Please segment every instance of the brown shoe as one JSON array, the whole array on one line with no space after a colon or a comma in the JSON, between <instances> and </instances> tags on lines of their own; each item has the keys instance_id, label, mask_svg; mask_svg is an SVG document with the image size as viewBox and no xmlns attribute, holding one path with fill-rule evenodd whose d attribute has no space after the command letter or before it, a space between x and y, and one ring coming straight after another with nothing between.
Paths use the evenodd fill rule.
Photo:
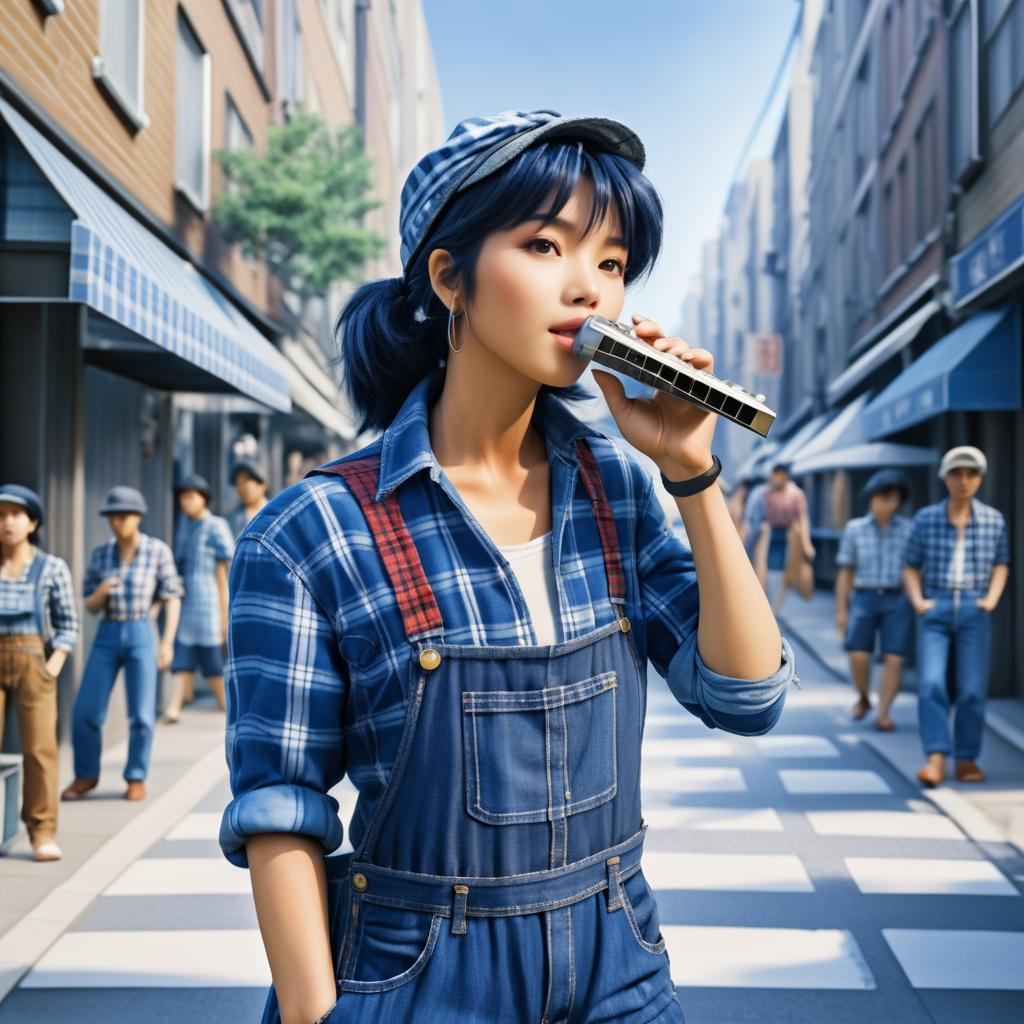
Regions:
<instances>
[{"instance_id":1,"label":"brown shoe","mask_svg":"<svg viewBox=\"0 0 1024 1024\"><path fill-rule=\"evenodd\" d=\"M945 757L941 754L931 754L926 764L917 772L917 779L927 787L932 788L941 784L945 776Z\"/></svg>"},{"instance_id":2,"label":"brown shoe","mask_svg":"<svg viewBox=\"0 0 1024 1024\"><path fill-rule=\"evenodd\" d=\"M81 799L90 791L97 787L98 780L76 777L72 783L61 793L61 800L68 801Z\"/></svg>"},{"instance_id":3,"label":"brown shoe","mask_svg":"<svg viewBox=\"0 0 1024 1024\"><path fill-rule=\"evenodd\" d=\"M854 721L859 721L863 719L871 709L871 701L866 697L860 697L856 704L852 707L852 717Z\"/></svg>"},{"instance_id":4,"label":"brown shoe","mask_svg":"<svg viewBox=\"0 0 1024 1024\"><path fill-rule=\"evenodd\" d=\"M124 799L132 801L139 801L146 798L146 786L144 780L129 780L126 791L124 795Z\"/></svg>"},{"instance_id":5,"label":"brown shoe","mask_svg":"<svg viewBox=\"0 0 1024 1024\"><path fill-rule=\"evenodd\" d=\"M891 718L879 716L875 722L875 727L878 731L885 732L890 732L896 730L896 725L891 719Z\"/></svg>"},{"instance_id":6,"label":"brown shoe","mask_svg":"<svg viewBox=\"0 0 1024 1024\"><path fill-rule=\"evenodd\" d=\"M965 782L981 782L985 781L986 776L977 764L971 760L960 760L956 762L955 770L955 774L958 781Z\"/></svg>"}]
</instances>

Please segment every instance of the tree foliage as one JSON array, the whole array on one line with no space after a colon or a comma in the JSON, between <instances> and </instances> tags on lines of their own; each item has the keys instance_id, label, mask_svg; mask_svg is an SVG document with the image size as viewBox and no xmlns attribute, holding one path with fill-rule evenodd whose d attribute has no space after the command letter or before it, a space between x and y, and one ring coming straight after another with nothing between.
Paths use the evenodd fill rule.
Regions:
<instances>
[{"instance_id":1,"label":"tree foliage","mask_svg":"<svg viewBox=\"0 0 1024 1024\"><path fill-rule=\"evenodd\" d=\"M372 160L363 152L359 128L353 124L333 134L317 115L300 107L288 123L270 127L265 153L252 150L220 150L214 155L231 184L220 193L213 219L230 240L239 244L245 257L265 260L289 288L304 299L325 293L334 281L360 281L365 263L382 252L386 243L377 233L361 226L363 216L381 204L372 198Z\"/></svg>"}]
</instances>

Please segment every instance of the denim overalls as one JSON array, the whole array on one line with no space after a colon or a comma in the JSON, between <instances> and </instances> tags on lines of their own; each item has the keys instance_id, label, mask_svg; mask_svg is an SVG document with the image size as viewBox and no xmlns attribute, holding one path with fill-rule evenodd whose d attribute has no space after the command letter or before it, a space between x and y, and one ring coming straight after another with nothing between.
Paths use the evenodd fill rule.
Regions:
<instances>
[{"instance_id":1,"label":"denim overalls","mask_svg":"<svg viewBox=\"0 0 1024 1024\"><path fill-rule=\"evenodd\" d=\"M402 741L383 796L357 851L327 859L331 941L339 998L322 1022L353 1024L380 1022L551 1024L682 1022L652 893L639 868L645 828L640 815L640 756L647 678L639 663L624 614L625 582L613 517L591 452L582 439L578 444L582 478L594 507L616 621L573 640L550 646L458 646L445 644L441 614L394 495L376 502L379 459L350 461L320 471L343 476L365 513L401 609L407 636L414 649ZM263 1017L265 1023L280 1021L273 989Z\"/></svg>"}]
</instances>

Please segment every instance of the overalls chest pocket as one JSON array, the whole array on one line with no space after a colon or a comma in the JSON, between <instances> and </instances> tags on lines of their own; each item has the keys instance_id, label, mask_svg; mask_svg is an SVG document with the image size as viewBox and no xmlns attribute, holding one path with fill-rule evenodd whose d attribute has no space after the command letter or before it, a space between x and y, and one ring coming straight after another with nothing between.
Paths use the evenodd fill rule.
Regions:
<instances>
[{"instance_id":1,"label":"overalls chest pocket","mask_svg":"<svg viewBox=\"0 0 1024 1024\"><path fill-rule=\"evenodd\" d=\"M523 692L509 691L463 692L462 709L467 811L473 817L488 824L505 825L556 820L597 807L615 797L617 786L616 724L616 673L608 672L568 685Z\"/></svg>"}]
</instances>

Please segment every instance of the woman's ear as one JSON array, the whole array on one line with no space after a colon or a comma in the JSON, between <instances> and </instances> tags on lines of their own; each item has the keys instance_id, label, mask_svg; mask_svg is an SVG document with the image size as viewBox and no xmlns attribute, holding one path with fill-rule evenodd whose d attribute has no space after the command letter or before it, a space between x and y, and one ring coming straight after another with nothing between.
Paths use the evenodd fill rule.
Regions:
<instances>
[{"instance_id":1,"label":"woman's ear","mask_svg":"<svg viewBox=\"0 0 1024 1024\"><path fill-rule=\"evenodd\" d=\"M428 258L428 273L433 291L446 308L450 310L457 299L459 285L454 267L454 262L449 252L443 249L433 249ZM461 308L454 311L461 312Z\"/></svg>"}]
</instances>

